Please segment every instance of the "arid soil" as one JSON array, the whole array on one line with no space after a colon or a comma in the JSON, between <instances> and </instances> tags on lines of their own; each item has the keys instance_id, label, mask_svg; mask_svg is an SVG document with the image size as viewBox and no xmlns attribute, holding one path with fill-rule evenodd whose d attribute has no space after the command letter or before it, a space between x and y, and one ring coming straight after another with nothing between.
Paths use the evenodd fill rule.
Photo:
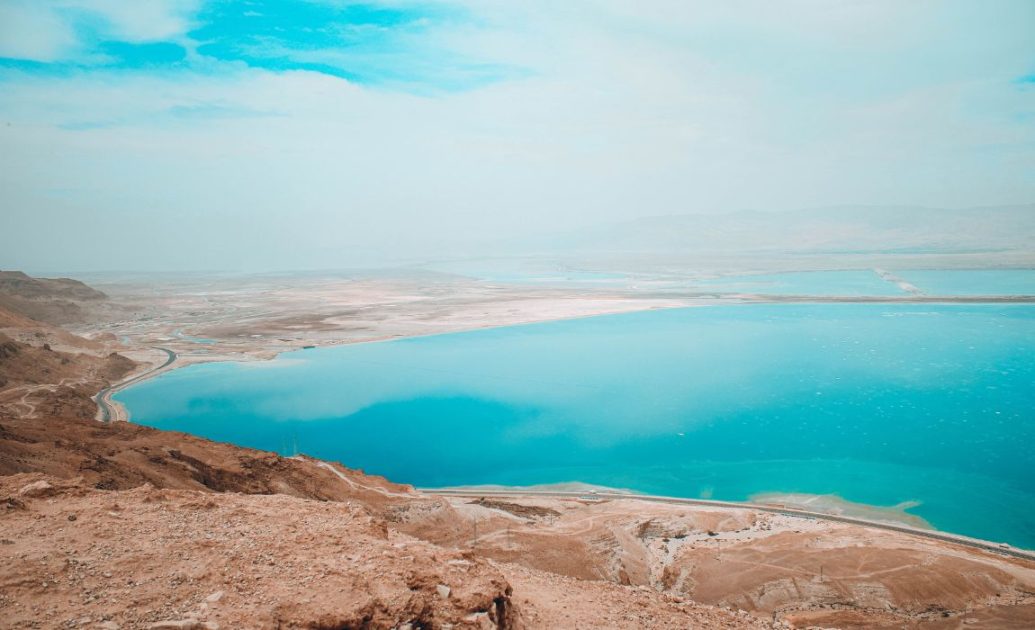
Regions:
<instances>
[{"instance_id":1,"label":"arid soil","mask_svg":"<svg viewBox=\"0 0 1035 630\"><path fill-rule=\"evenodd\" d=\"M0 589L0 626L16 628L749 628L797 627L888 628L1035 628L1035 563L879 529L737 509L681 506L623 499L434 496L344 467L302 456L291 458L125 423L98 424L90 396L106 385L147 368L161 358L138 342L122 343L115 332L92 328L89 340L17 313L0 310ZM176 331L190 312L180 310L174 318L139 319L121 326ZM455 305L457 321L475 317L474 301ZM420 310L385 316L388 328ZM177 337L179 347L207 345ZM270 348L254 343L251 357Z\"/></svg>"},{"instance_id":2,"label":"arid soil","mask_svg":"<svg viewBox=\"0 0 1035 630\"><path fill-rule=\"evenodd\" d=\"M30 418L49 416L91 418L96 414L96 407L89 397L110 382L118 380L136 368L137 362L115 352L104 352L103 347L83 342L88 349L81 352L64 352L57 350L44 340L48 338L43 332L32 340L38 345L17 341L0 331L0 417L6 412L11 415Z\"/></svg>"},{"instance_id":3,"label":"arid soil","mask_svg":"<svg viewBox=\"0 0 1035 630\"><path fill-rule=\"evenodd\" d=\"M111 310L126 314L114 319L101 311L95 320L78 323L71 329L85 336L112 335L135 349L159 345L179 353L181 362L260 359L308 345L332 345L465 330L493 326L689 305L694 302L680 297L641 295L610 287L552 287L491 284L453 275L424 272L314 276L219 278L169 280L159 287L135 280L109 280L102 288L110 296Z\"/></svg>"},{"instance_id":4,"label":"arid soil","mask_svg":"<svg viewBox=\"0 0 1035 630\"><path fill-rule=\"evenodd\" d=\"M70 324L94 320L106 306L111 306L105 294L79 281L66 278L49 279L31 277L19 271L0 271L0 308L24 314L36 320L56 324Z\"/></svg>"},{"instance_id":5,"label":"arid soil","mask_svg":"<svg viewBox=\"0 0 1035 630\"><path fill-rule=\"evenodd\" d=\"M393 627L406 623L422 627L440 627L448 623L470 627L516 627L518 614L510 602L510 588L500 571L484 561L394 533L359 503L307 501L284 495L211 494L194 491L158 489L148 485L117 493L37 475L15 475L0 479L0 491L8 498L3 533L3 601L5 622L12 627L66 627L273 627L334 628Z\"/></svg>"},{"instance_id":6,"label":"arid soil","mask_svg":"<svg viewBox=\"0 0 1035 630\"><path fill-rule=\"evenodd\" d=\"M633 585L753 613L759 617L785 619L797 625L817 625L825 627L938 627L953 620L997 618L998 627L1027 627L1035 618L1035 563L884 530L759 512L749 509L713 509L624 500L533 498L497 500L449 497L453 510L439 518L416 505L397 516L399 530L422 532L422 536L448 546L468 546L482 556L583 579ZM467 527L455 528L457 515Z\"/></svg>"},{"instance_id":7,"label":"arid soil","mask_svg":"<svg viewBox=\"0 0 1035 630\"><path fill-rule=\"evenodd\" d=\"M6 498L2 554L9 560L0 574L5 591L0 601L8 627L375 628L522 628L642 627L647 628L750 628L769 627L750 616L698 605L650 590L573 580L546 573L486 561L469 552L444 548L394 531L360 502L313 502L282 495L263 496L160 489L147 485L119 493L85 488L81 483L28 474L0 478L0 491Z\"/></svg>"}]
</instances>

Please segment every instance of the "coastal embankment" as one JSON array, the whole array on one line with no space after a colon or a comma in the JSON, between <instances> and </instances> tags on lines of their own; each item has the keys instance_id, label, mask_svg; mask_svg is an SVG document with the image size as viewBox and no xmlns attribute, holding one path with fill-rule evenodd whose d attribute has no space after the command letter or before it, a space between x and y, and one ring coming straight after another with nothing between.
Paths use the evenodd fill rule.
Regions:
<instances>
[{"instance_id":1,"label":"coastal embankment","mask_svg":"<svg viewBox=\"0 0 1035 630\"><path fill-rule=\"evenodd\" d=\"M1035 561L1035 551L1019 549L1002 543L987 541L954 534L887 522L757 503L746 503L595 490L585 491L566 491L523 489L510 491L498 489L479 491L475 489L419 488L421 493L454 497L477 498L493 497L500 498L552 498L596 501L609 500L633 500L660 503L726 509L751 510L804 519L829 521L896 532L965 546L1021 559Z\"/></svg>"},{"instance_id":2,"label":"coastal embankment","mask_svg":"<svg viewBox=\"0 0 1035 630\"><path fill-rule=\"evenodd\" d=\"M162 372L169 370L178 357L177 353L164 347L155 347L155 349L165 353L166 357L165 361L159 365L143 373L132 377L121 382L104 388L94 397L98 407L98 419L102 422L129 421L129 412L120 404L112 400L112 395L125 388L157 375Z\"/></svg>"}]
</instances>

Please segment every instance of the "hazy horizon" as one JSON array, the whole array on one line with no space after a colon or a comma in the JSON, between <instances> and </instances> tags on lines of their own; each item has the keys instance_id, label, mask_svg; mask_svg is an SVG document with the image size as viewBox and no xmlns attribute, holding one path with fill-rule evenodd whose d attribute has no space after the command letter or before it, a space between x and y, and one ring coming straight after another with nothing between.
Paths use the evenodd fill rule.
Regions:
<instances>
[{"instance_id":1,"label":"hazy horizon","mask_svg":"<svg viewBox=\"0 0 1035 630\"><path fill-rule=\"evenodd\" d=\"M588 0L556 6L543 2L368 2L256 0L248 3L165 0L115 3L104 0L7 1L0 4L0 268L50 272L333 269L408 264L432 258L535 250L547 239L563 251L567 236L659 216L735 216L740 211L783 212L838 206L925 208L1028 207L1035 202L1035 8L1031 2L745 2L733 3Z\"/></svg>"}]
</instances>

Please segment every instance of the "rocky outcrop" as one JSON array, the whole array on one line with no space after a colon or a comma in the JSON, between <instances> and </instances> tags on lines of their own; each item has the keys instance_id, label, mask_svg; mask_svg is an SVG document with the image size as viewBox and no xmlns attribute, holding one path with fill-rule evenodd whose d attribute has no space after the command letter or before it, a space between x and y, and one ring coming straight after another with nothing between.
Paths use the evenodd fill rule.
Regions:
<instances>
[{"instance_id":1,"label":"rocky outcrop","mask_svg":"<svg viewBox=\"0 0 1035 630\"><path fill-rule=\"evenodd\" d=\"M93 403L86 397L70 391L66 397L70 406L76 400L90 410L91 418L78 418L73 414L25 418L0 418L0 474L39 472L63 478L80 477L85 485L107 490L127 490L147 483L160 488L265 494L281 494L324 501L331 500L364 499L372 505L384 505L407 497L409 488L340 468L325 468L306 458L284 458L272 453L213 442L181 433L161 431L124 422L104 424L92 420Z\"/></svg>"},{"instance_id":2,"label":"rocky outcrop","mask_svg":"<svg viewBox=\"0 0 1035 630\"><path fill-rule=\"evenodd\" d=\"M64 480L33 475L0 477L0 500L16 497L24 508L1 512L0 579L5 627L58 627L90 621L120 628L395 628L522 628L509 583L500 570L479 558L390 532L382 521L361 504L315 501L280 495L215 494L201 491L159 489L147 484L119 494L90 488L80 480Z\"/></svg>"},{"instance_id":3,"label":"rocky outcrop","mask_svg":"<svg viewBox=\"0 0 1035 630\"><path fill-rule=\"evenodd\" d=\"M88 318L88 311L94 305L108 299L105 294L79 281L66 278L49 279L31 277L19 271L0 271L0 307L34 320L55 324L63 324L81 322Z\"/></svg>"},{"instance_id":4,"label":"rocky outcrop","mask_svg":"<svg viewBox=\"0 0 1035 630\"><path fill-rule=\"evenodd\" d=\"M110 383L121 379L136 367L136 362L115 352L103 355L85 352L70 352L57 350L44 340L49 338L42 333L37 338L34 333L27 335L34 343L16 340L0 332L0 419L9 418L92 419L96 413L96 406L91 399L92 394Z\"/></svg>"},{"instance_id":5,"label":"rocky outcrop","mask_svg":"<svg viewBox=\"0 0 1035 630\"><path fill-rule=\"evenodd\" d=\"M51 298L60 298L76 300L102 300L108 298L105 294L77 280L66 278L49 279L45 278L35 278L19 271L0 271L0 291L8 294L30 299Z\"/></svg>"}]
</instances>

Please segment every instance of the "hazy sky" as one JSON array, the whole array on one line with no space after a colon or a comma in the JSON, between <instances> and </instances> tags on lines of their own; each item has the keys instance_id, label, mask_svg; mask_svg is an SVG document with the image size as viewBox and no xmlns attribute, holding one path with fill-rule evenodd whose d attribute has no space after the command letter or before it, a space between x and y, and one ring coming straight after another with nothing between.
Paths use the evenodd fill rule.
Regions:
<instances>
[{"instance_id":1,"label":"hazy sky","mask_svg":"<svg viewBox=\"0 0 1035 630\"><path fill-rule=\"evenodd\" d=\"M910 1L785 0L781 1L483 0L354 3L347 0L0 0L0 267L61 270L336 267L451 251L454 242L531 234L656 214L773 210L851 203L958 207L1035 201L1035 2L1030 0Z\"/></svg>"}]
</instances>

